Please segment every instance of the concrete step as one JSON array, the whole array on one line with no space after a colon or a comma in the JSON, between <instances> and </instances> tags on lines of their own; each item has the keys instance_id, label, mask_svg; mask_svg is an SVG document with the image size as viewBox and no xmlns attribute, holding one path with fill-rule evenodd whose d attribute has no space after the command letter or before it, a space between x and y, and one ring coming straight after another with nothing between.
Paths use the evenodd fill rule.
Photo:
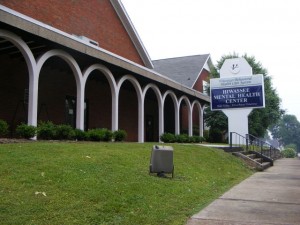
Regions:
<instances>
[{"instance_id":1,"label":"concrete step","mask_svg":"<svg viewBox=\"0 0 300 225\"><path fill-rule=\"evenodd\" d=\"M246 156L252 159L255 159L256 155L254 154L247 154Z\"/></svg>"},{"instance_id":2,"label":"concrete step","mask_svg":"<svg viewBox=\"0 0 300 225\"><path fill-rule=\"evenodd\" d=\"M269 162L263 162L262 164L263 170L264 170L270 167L271 165L271 163Z\"/></svg>"},{"instance_id":3,"label":"concrete step","mask_svg":"<svg viewBox=\"0 0 300 225\"><path fill-rule=\"evenodd\" d=\"M259 163L263 162L262 158L255 158L252 160L254 160Z\"/></svg>"},{"instance_id":4,"label":"concrete step","mask_svg":"<svg viewBox=\"0 0 300 225\"><path fill-rule=\"evenodd\" d=\"M257 157L256 154L247 152L236 152L232 154L242 158L246 161L248 165L254 168L259 171L262 171L266 169L271 166L272 166L272 163L270 162L263 162L265 161L261 158L255 158Z\"/></svg>"}]
</instances>

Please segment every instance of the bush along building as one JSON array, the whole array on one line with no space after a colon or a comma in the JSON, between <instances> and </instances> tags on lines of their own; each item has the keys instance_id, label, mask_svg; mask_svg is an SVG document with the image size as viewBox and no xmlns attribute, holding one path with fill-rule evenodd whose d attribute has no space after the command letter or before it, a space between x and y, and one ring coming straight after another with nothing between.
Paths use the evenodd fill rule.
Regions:
<instances>
[{"instance_id":1,"label":"bush along building","mask_svg":"<svg viewBox=\"0 0 300 225\"><path fill-rule=\"evenodd\" d=\"M159 141L159 136L166 132L177 134L184 133L203 136L203 110L205 105L209 103L209 97L203 93L203 82L209 77L210 55L192 56L152 61L147 52L120 0L61 1L57 0L48 1L32 0L21 1L15 0L0 0L0 119L7 121L13 133L17 125L24 123L35 126L40 121L51 121L56 124L68 124L78 129L85 130L96 128L106 128L114 131L120 129L127 130L127 141Z\"/></svg>"}]
</instances>

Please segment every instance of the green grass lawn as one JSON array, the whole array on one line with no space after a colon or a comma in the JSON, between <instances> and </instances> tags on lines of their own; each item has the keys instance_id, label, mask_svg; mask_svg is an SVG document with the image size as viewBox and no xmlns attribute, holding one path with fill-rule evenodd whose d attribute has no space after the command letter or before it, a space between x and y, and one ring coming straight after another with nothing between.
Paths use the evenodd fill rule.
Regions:
<instances>
[{"instance_id":1,"label":"green grass lawn","mask_svg":"<svg viewBox=\"0 0 300 225\"><path fill-rule=\"evenodd\" d=\"M174 155L175 175L174 179L165 179L149 174L149 166L152 144L126 143L97 143L33 142L34 143L0 144L0 224L21 224L54 225L81 224L134 224L138 225L147 224L153 225L180 224L185 224L188 218L214 200L231 187L247 177L252 173L240 160L220 150L199 146L174 144Z\"/></svg>"}]
</instances>

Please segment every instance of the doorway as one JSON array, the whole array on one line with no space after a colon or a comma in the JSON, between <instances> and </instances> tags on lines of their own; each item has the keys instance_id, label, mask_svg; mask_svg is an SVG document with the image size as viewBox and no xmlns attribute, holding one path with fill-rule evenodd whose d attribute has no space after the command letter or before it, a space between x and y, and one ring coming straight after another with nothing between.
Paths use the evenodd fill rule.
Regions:
<instances>
[{"instance_id":1,"label":"doorway","mask_svg":"<svg viewBox=\"0 0 300 225\"><path fill-rule=\"evenodd\" d=\"M152 115L147 115L146 118L145 122L146 124L145 123L146 133L146 142L153 142L154 140L154 119Z\"/></svg>"}]
</instances>

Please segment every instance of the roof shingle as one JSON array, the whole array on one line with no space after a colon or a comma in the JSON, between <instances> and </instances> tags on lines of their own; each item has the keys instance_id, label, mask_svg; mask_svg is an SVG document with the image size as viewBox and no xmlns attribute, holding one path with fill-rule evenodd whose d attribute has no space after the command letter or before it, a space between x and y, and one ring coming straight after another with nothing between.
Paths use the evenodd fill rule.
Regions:
<instances>
[{"instance_id":1,"label":"roof shingle","mask_svg":"<svg viewBox=\"0 0 300 225\"><path fill-rule=\"evenodd\" d=\"M188 87L192 88L200 73L208 60L210 56L209 54L205 54L203 55L199 55L180 57L164 59L157 60L153 60L154 69L153 70L161 74L166 76L175 81Z\"/></svg>"}]
</instances>

